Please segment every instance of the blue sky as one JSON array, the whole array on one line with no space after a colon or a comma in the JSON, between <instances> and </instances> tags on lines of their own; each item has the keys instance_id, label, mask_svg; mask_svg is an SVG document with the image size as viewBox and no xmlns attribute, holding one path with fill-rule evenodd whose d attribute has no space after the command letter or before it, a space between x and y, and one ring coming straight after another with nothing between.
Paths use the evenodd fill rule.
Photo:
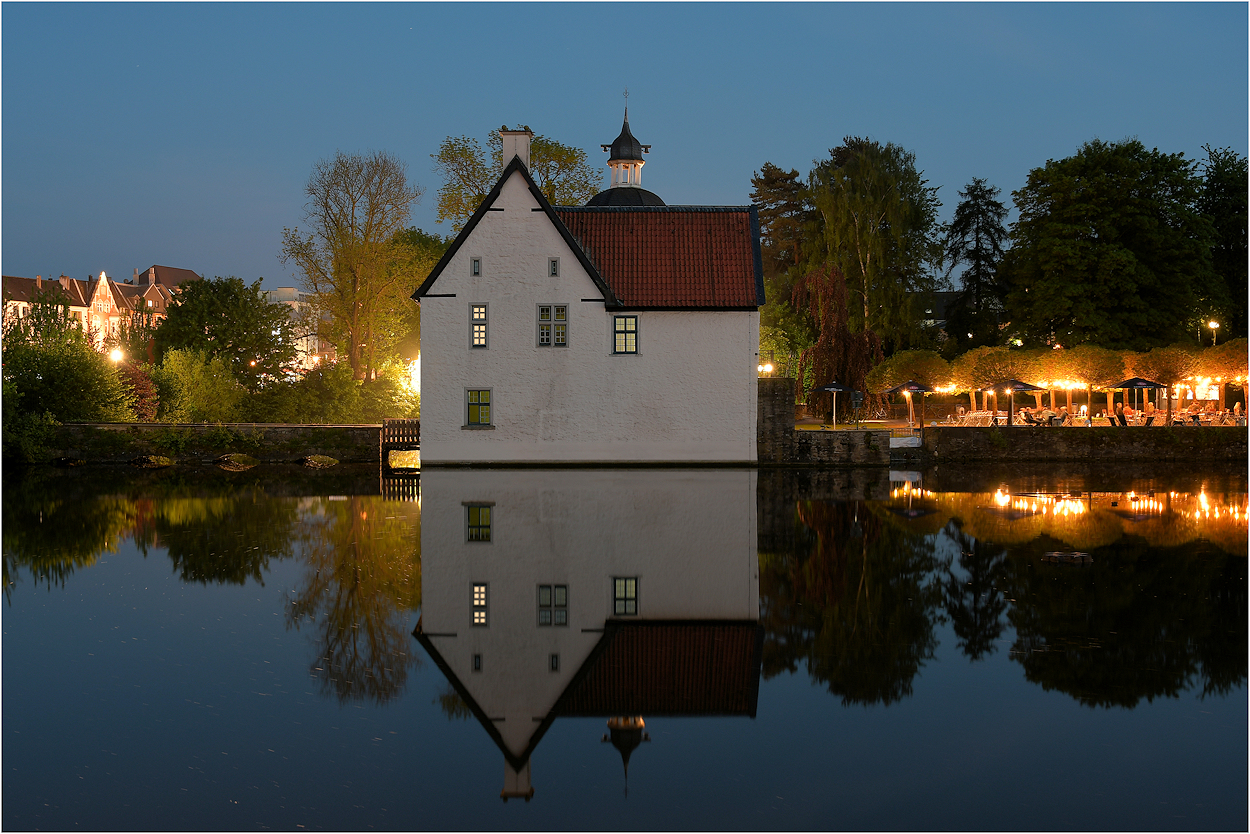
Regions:
<instances>
[{"instance_id":1,"label":"blue sky","mask_svg":"<svg viewBox=\"0 0 1250 834\"><path fill-rule=\"evenodd\" d=\"M910 149L942 199L945 220L971 177L985 177L1008 198L1034 167L1071 154L1086 140L1137 137L1147 146L1200 158L1204 142L1247 153L1247 3L945 4L520 4L62 4L5 2L2 7L2 270L8 276L108 274L121 280L154 263L281 286L296 282L278 259L283 228L302 223L303 187L315 161L341 151L387 150L402 159L425 193L411 224L446 234L435 222L436 177L430 157L446 135L485 136L502 124L523 124L605 161L599 146L617 136L627 86L633 133L652 147L642 183L671 204L746 204L751 174L767 161L803 172L847 135L864 135Z\"/></svg>"}]
</instances>

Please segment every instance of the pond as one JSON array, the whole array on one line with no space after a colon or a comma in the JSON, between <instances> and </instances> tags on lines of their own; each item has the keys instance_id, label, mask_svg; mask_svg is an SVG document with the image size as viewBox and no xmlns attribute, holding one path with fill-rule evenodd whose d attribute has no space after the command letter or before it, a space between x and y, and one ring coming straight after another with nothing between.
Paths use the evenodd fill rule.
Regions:
<instances>
[{"instance_id":1,"label":"pond","mask_svg":"<svg viewBox=\"0 0 1250 834\"><path fill-rule=\"evenodd\" d=\"M1247 499L1244 473L1085 477L868 471L440 469L381 483L376 471L340 469L311 475L264 466L246 473L32 471L3 481L3 820L4 829L728 829L1245 829L1247 825Z\"/></svg>"}]
</instances>

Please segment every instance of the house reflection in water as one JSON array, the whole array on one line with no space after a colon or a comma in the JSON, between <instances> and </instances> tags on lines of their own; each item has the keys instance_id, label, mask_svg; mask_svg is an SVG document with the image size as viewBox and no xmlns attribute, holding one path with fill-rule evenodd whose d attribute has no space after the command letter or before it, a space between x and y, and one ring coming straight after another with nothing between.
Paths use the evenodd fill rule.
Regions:
<instances>
[{"instance_id":1,"label":"house reflection in water","mask_svg":"<svg viewBox=\"0 0 1250 834\"><path fill-rule=\"evenodd\" d=\"M548 728L558 716L602 716L625 762L645 736L644 719L651 716L756 715L763 630L759 623L759 577L756 542L756 472L752 470L427 470L422 473L423 611L414 634L500 749L505 759L504 799L533 796L529 760Z\"/></svg>"}]
</instances>

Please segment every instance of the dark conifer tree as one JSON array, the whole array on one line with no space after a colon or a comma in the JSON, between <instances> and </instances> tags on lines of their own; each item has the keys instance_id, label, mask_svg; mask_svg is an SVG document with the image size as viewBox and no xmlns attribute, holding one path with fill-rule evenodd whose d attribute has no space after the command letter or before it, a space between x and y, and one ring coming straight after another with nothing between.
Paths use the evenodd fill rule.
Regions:
<instances>
[{"instance_id":1,"label":"dark conifer tree","mask_svg":"<svg viewBox=\"0 0 1250 834\"><path fill-rule=\"evenodd\" d=\"M948 280L959 266L965 267L960 276L962 287L954 302L947 310L947 333L960 353L977 346L997 344L999 323L1002 310L997 275L998 264L1002 260L1007 233L1005 222L1008 210L998 198L1000 190L979 178L974 178L964 191L959 192L960 200L947 231L944 248Z\"/></svg>"}]
</instances>

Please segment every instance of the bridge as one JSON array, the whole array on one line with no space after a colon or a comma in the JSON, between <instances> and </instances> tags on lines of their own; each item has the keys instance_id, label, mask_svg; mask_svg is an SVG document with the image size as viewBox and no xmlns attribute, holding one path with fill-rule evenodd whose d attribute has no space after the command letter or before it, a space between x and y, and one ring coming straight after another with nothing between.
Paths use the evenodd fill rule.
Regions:
<instances>
[{"instance_id":1,"label":"bridge","mask_svg":"<svg viewBox=\"0 0 1250 834\"><path fill-rule=\"evenodd\" d=\"M416 419L383 419L379 440L379 459L384 469L390 469L390 451L420 451L420 421Z\"/></svg>"}]
</instances>

